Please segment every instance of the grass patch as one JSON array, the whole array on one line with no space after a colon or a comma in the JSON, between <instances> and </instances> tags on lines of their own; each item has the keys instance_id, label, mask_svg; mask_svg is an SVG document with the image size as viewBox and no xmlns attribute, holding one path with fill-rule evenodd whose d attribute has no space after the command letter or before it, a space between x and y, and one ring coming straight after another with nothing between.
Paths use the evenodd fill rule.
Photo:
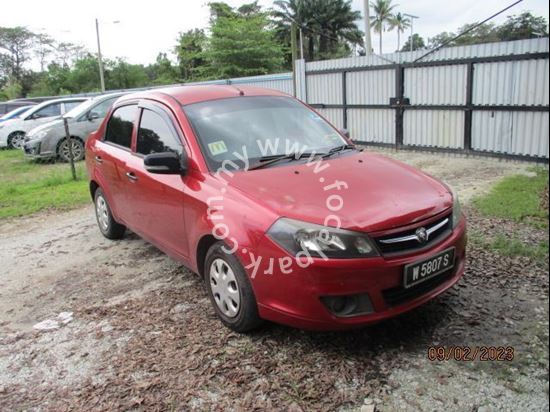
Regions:
<instances>
[{"instance_id":1,"label":"grass patch","mask_svg":"<svg viewBox=\"0 0 550 412\"><path fill-rule=\"evenodd\" d=\"M89 201L89 194L84 162L77 163L76 167L78 180L73 182L69 165L65 163L46 164L26 160L21 150L2 150L0 154L0 219L31 214L46 209L68 209L76 207Z\"/></svg>"},{"instance_id":2,"label":"grass patch","mask_svg":"<svg viewBox=\"0 0 550 412\"><path fill-rule=\"evenodd\" d=\"M510 235L506 236L502 234L498 234L493 238L487 238L475 232L470 234L469 239L472 243L482 248L494 250L504 256L523 256L528 257L542 264L548 261L549 251L549 243L547 239L537 244L527 244L516 238Z\"/></svg>"},{"instance_id":3,"label":"grass patch","mask_svg":"<svg viewBox=\"0 0 550 412\"><path fill-rule=\"evenodd\" d=\"M533 176L521 175L517 175L506 177L496 184L488 194L474 199L474 206L483 214L487 216L509 219L517 222L521 222L530 224L540 228L548 228L548 210L543 210L540 206L541 194L548 183L548 170L538 167L531 169Z\"/></svg>"}]
</instances>

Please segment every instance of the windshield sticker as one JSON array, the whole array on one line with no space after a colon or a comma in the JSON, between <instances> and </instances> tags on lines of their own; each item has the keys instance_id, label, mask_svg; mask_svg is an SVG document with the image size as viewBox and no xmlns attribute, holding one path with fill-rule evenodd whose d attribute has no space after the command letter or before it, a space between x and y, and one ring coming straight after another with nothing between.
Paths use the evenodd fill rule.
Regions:
<instances>
[{"instance_id":1,"label":"windshield sticker","mask_svg":"<svg viewBox=\"0 0 550 412\"><path fill-rule=\"evenodd\" d=\"M224 141L219 141L213 142L208 144L208 147L212 155L216 156L217 155L225 153L228 151Z\"/></svg>"}]
</instances>

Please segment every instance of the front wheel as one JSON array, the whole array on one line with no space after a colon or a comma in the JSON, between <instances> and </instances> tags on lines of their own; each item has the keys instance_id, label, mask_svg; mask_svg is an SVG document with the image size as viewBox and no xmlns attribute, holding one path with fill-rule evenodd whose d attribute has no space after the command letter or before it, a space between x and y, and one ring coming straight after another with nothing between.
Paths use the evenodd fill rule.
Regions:
<instances>
[{"instance_id":1,"label":"front wheel","mask_svg":"<svg viewBox=\"0 0 550 412\"><path fill-rule=\"evenodd\" d=\"M65 162L70 162L70 148L72 151L73 161L79 161L83 159L84 155L84 147L83 143L80 139L72 138L70 139L71 147L69 146L69 142L65 137L60 143L58 147L58 155L61 160Z\"/></svg>"},{"instance_id":2,"label":"front wheel","mask_svg":"<svg viewBox=\"0 0 550 412\"><path fill-rule=\"evenodd\" d=\"M114 220L109 205L101 188L98 188L95 193L94 200L97 223L101 232L106 238L114 240L122 238L125 232L126 228L125 226L120 224Z\"/></svg>"},{"instance_id":3,"label":"front wheel","mask_svg":"<svg viewBox=\"0 0 550 412\"><path fill-rule=\"evenodd\" d=\"M217 242L208 251L205 262L205 281L208 294L218 316L225 325L236 332L248 332L258 327L262 322L258 314L257 303L246 272L238 260L234 255L226 253L223 248L224 242Z\"/></svg>"},{"instance_id":4,"label":"front wheel","mask_svg":"<svg viewBox=\"0 0 550 412\"><path fill-rule=\"evenodd\" d=\"M13 149L13 148L18 149L19 149L23 146L25 138L25 132L20 131L16 131L9 135L8 140L8 148Z\"/></svg>"}]
</instances>

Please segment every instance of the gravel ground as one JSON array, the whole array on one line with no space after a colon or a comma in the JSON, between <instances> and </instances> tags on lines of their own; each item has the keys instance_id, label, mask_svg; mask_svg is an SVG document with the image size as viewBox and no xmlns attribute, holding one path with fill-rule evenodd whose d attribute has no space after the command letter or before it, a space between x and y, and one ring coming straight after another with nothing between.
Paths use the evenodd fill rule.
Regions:
<instances>
[{"instance_id":1,"label":"gravel ground","mask_svg":"<svg viewBox=\"0 0 550 412\"><path fill-rule=\"evenodd\" d=\"M0 223L0 410L268 410L334 410L347 411L446 410L451 411L548 410L548 266L523 258L508 258L470 245L467 273L457 286L435 300L408 314L372 327L345 333L311 333L271 324L249 336L238 335L224 328L217 320L199 280L186 269L134 235L128 234L124 240L114 242L103 239L96 228L91 206L60 214L46 214ZM382 151L417 166L457 187L465 203L504 175L528 172L530 165L486 159L470 159L418 153ZM515 354L513 361L429 361L428 349L430 345L457 346L512 346ZM470 226L487 235L495 225L520 233L527 243L549 235L515 223L483 218L465 207ZM47 319L53 329L38 331L32 326Z\"/></svg>"}]
</instances>

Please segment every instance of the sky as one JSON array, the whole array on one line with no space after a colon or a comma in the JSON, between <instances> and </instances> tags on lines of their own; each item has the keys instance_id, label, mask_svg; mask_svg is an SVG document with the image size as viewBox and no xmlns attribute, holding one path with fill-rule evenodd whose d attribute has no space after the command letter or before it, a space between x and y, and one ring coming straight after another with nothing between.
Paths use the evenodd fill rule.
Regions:
<instances>
[{"instance_id":1,"label":"sky","mask_svg":"<svg viewBox=\"0 0 550 412\"><path fill-rule=\"evenodd\" d=\"M208 23L208 0L156 0L149 2L122 0L96 0L92 3L69 0L26 0L22 3L10 1L2 5L0 12L0 27L25 26L35 32L47 33L57 40L82 44L89 50L95 52L97 48L95 26L95 18L99 20L102 52L108 58L123 57L132 63L146 64L153 62L159 52L172 52L178 33L194 28L205 28ZM393 0L398 6L396 10L418 16L413 28L426 39L443 31L454 31L463 24L482 20L514 2L514 0L460 0L448 1L426 0ZM549 5L547 0L525 0L493 21L497 23L504 21L507 15L520 13L525 10L549 18ZM397 47L397 36L395 32L384 33L384 43L383 52L394 52ZM352 7L363 12L363 0L352 0ZM250 2L241 0L225 0L229 5L236 6ZM261 6L272 7L273 0L259 0ZM373 33L373 45L378 53L378 35ZM364 28L363 21L358 21L358 27ZM25 7L17 7L20 3Z\"/></svg>"}]
</instances>

